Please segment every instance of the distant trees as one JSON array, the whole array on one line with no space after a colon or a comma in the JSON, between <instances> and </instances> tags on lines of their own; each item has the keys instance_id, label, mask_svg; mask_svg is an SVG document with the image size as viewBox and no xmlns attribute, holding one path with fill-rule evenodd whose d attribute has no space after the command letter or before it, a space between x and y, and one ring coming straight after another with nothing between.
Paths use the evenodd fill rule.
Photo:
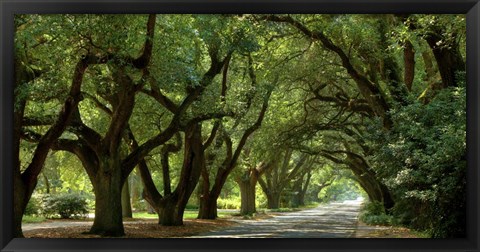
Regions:
<instances>
[{"instance_id":1,"label":"distant trees","mask_svg":"<svg viewBox=\"0 0 480 252\"><path fill-rule=\"evenodd\" d=\"M268 200L267 204L269 209L277 209L280 205L280 197L286 186L294 180L302 171L310 168L314 164L307 154L292 155L294 154L293 149L287 149L278 152L273 158L270 168L264 174L264 178L260 177L259 182L262 189L266 195Z\"/></svg>"},{"instance_id":2,"label":"distant trees","mask_svg":"<svg viewBox=\"0 0 480 252\"><path fill-rule=\"evenodd\" d=\"M202 180L202 189L200 201L200 206L198 218L203 219L215 219L217 216L217 200L228 177L237 165L244 146L249 138L261 125L269 105L269 99L274 87L269 86L268 85L264 94L260 93L260 98L254 94L247 103L247 111L243 116L247 115L248 110L254 110L250 108L253 98L260 99L261 103L260 110L254 114L254 121L243 130L242 129L238 144L234 147L232 137L225 127L227 125L219 125L221 131L217 136L216 151L219 151L223 144L226 152L222 161L217 167L216 174L211 184L207 168L203 171ZM250 62L250 76L253 89L260 89L263 87L257 87L256 78L252 68L252 62ZM234 123L233 128L237 128L240 120L245 118L240 118ZM211 155L209 158L208 165L211 165L215 156Z\"/></svg>"}]
</instances>

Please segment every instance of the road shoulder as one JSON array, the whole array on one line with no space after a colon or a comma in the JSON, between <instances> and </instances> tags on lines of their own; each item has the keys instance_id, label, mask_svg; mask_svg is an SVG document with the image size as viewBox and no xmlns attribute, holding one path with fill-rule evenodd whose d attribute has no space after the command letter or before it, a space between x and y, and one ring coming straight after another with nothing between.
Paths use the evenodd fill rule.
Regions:
<instances>
[{"instance_id":1,"label":"road shoulder","mask_svg":"<svg viewBox=\"0 0 480 252\"><path fill-rule=\"evenodd\" d=\"M353 238L422 238L417 236L414 232L407 228L401 227L388 226L368 225L362 221L358 220L356 230L352 237Z\"/></svg>"}]
</instances>

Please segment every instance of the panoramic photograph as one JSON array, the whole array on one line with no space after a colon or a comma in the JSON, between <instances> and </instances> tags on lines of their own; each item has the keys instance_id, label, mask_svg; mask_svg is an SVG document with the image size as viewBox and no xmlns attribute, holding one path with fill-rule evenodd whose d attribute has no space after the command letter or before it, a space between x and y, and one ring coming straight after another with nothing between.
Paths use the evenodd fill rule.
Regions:
<instances>
[{"instance_id":1,"label":"panoramic photograph","mask_svg":"<svg viewBox=\"0 0 480 252\"><path fill-rule=\"evenodd\" d=\"M15 14L14 63L13 195L14 236L25 238L419 238L466 238L466 23L464 14L134 14Z\"/></svg>"}]
</instances>

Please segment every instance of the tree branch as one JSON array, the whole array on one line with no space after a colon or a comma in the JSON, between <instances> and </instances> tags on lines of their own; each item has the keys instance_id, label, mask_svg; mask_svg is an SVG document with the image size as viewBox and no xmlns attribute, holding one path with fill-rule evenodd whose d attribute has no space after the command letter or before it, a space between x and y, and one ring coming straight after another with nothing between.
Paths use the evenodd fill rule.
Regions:
<instances>
[{"instance_id":1,"label":"tree branch","mask_svg":"<svg viewBox=\"0 0 480 252\"><path fill-rule=\"evenodd\" d=\"M83 80L84 73L90 64L97 64L103 62L102 59L92 55L88 55L76 64L68 97L66 99L56 121L41 138L36 148L31 162L27 168L22 174L22 180L28 183L25 184L32 184L36 179L40 173L48 153L52 145L57 138L59 138L69 123L74 110L76 109L81 99L81 87Z\"/></svg>"},{"instance_id":2,"label":"tree branch","mask_svg":"<svg viewBox=\"0 0 480 252\"><path fill-rule=\"evenodd\" d=\"M391 120L386 113L389 108L378 87L367 78L359 73L352 64L349 58L341 48L336 45L321 31L313 32L301 23L289 16L265 15L260 18L264 20L283 23L287 23L295 27L310 39L319 40L325 48L337 54L340 58L343 66L347 71L347 72L356 83L360 91L369 104L376 115L384 119L384 124L387 128L391 127Z\"/></svg>"},{"instance_id":3,"label":"tree branch","mask_svg":"<svg viewBox=\"0 0 480 252\"><path fill-rule=\"evenodd\" d=\"M206 87L211 84L214 78L221 70L227 59L233 52L229 52L224 60L220 61L216 58L216 54L211 55L211 64L209 70L204 75L199 85L192 90L183 101L176 111L169 125L165 130L154 137L148 140L132 152L123 160L122 165L125 169L126 172L131 171L139 161L149 153L153 149L169 140L179 129L181 116L182 117L187 109L203 92Z\"/></svg>"}]
</instances>

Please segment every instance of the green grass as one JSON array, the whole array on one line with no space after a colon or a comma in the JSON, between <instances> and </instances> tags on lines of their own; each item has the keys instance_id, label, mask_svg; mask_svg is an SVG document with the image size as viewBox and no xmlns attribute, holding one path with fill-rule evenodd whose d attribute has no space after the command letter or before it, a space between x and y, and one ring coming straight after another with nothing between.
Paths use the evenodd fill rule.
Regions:
<instances>
[{"instance_id":1,"label":"green grass","mask_svg":"<svg viewBox=\"0 0 480 252\"><path fill-rule=\"evenodd\" d=\"M320 206L321 203L315 202L310 202L312 203L307 203L306 205L301 207L301 208L306 209L310 209L315 208L319 206Z\"/></svg>"},{"instance_id":2,"label":"green grass","mask_svg":"<svg viewBox=\"0 0 480 252\"><path fill-rule=\"evenodd\" d=\"M411 230L412 233L419 238L432 238L432 237L428 231L423 231Z\"/></svg>"},{"instance_id":3,"label":"green grass","mask_svg":"<svg viewBox=\"0 0 480 252\"><path fill-rule=\"evenodd\" d=\"M296 210L292 208L277 208L275 209L265 209L266 212L293 212Z\"/></svg>"},{"instance_id":4,"label":"green grass","mask_svg":"<svg viewBox=\"0 0 480 252\"><path fill-rule=\"evenodd\" d=\"M311 209L316 207L320 205L320 203L308 203L310 204L306 204L308 205L293 208L287 207L280 208L274 209L261 209L262 211L269 212L292 212L299 211L307 209Z\"/></svg>"},{"instance_id":5,"label":"green grass","mask_svg":"<svg viewBox=\"0 0 480 252\"><path fill-rule=\"evenodd\" d=\"M132 215L133 218L144 218L149 219L149 218L153 219L158 218L158 215L156 213L152 214L150 214L147 212L133 212Z\"/></svg>"},{"instance_id":6,"label":"green grass","mask_svg":"<svg viewBox=\"0 0 480 252\"><path fill-rule=\"evenodd\" d=\"M41 216L37 216L25 215L22 219L22 223L38 223L42 222L46 220L45 218Z\"/></svg>"},{"instance_id":7,"label":"green grass","mask_svg":"<svg viewBox=\"0 0 480 252\"><path fill-rule=\"evenodd\" d=\"M152 219L156 219L159 217L158 216L155 212L154 214L150 214L147 212L134 212L133 214L133 218L141 218ZM185 210L183 218L186 219L196 219L198 214L198 210ZM227 217L228 217L234 214L234 213L218 210L218 217L222 218Z\"/></svg>"}]
</instances>

